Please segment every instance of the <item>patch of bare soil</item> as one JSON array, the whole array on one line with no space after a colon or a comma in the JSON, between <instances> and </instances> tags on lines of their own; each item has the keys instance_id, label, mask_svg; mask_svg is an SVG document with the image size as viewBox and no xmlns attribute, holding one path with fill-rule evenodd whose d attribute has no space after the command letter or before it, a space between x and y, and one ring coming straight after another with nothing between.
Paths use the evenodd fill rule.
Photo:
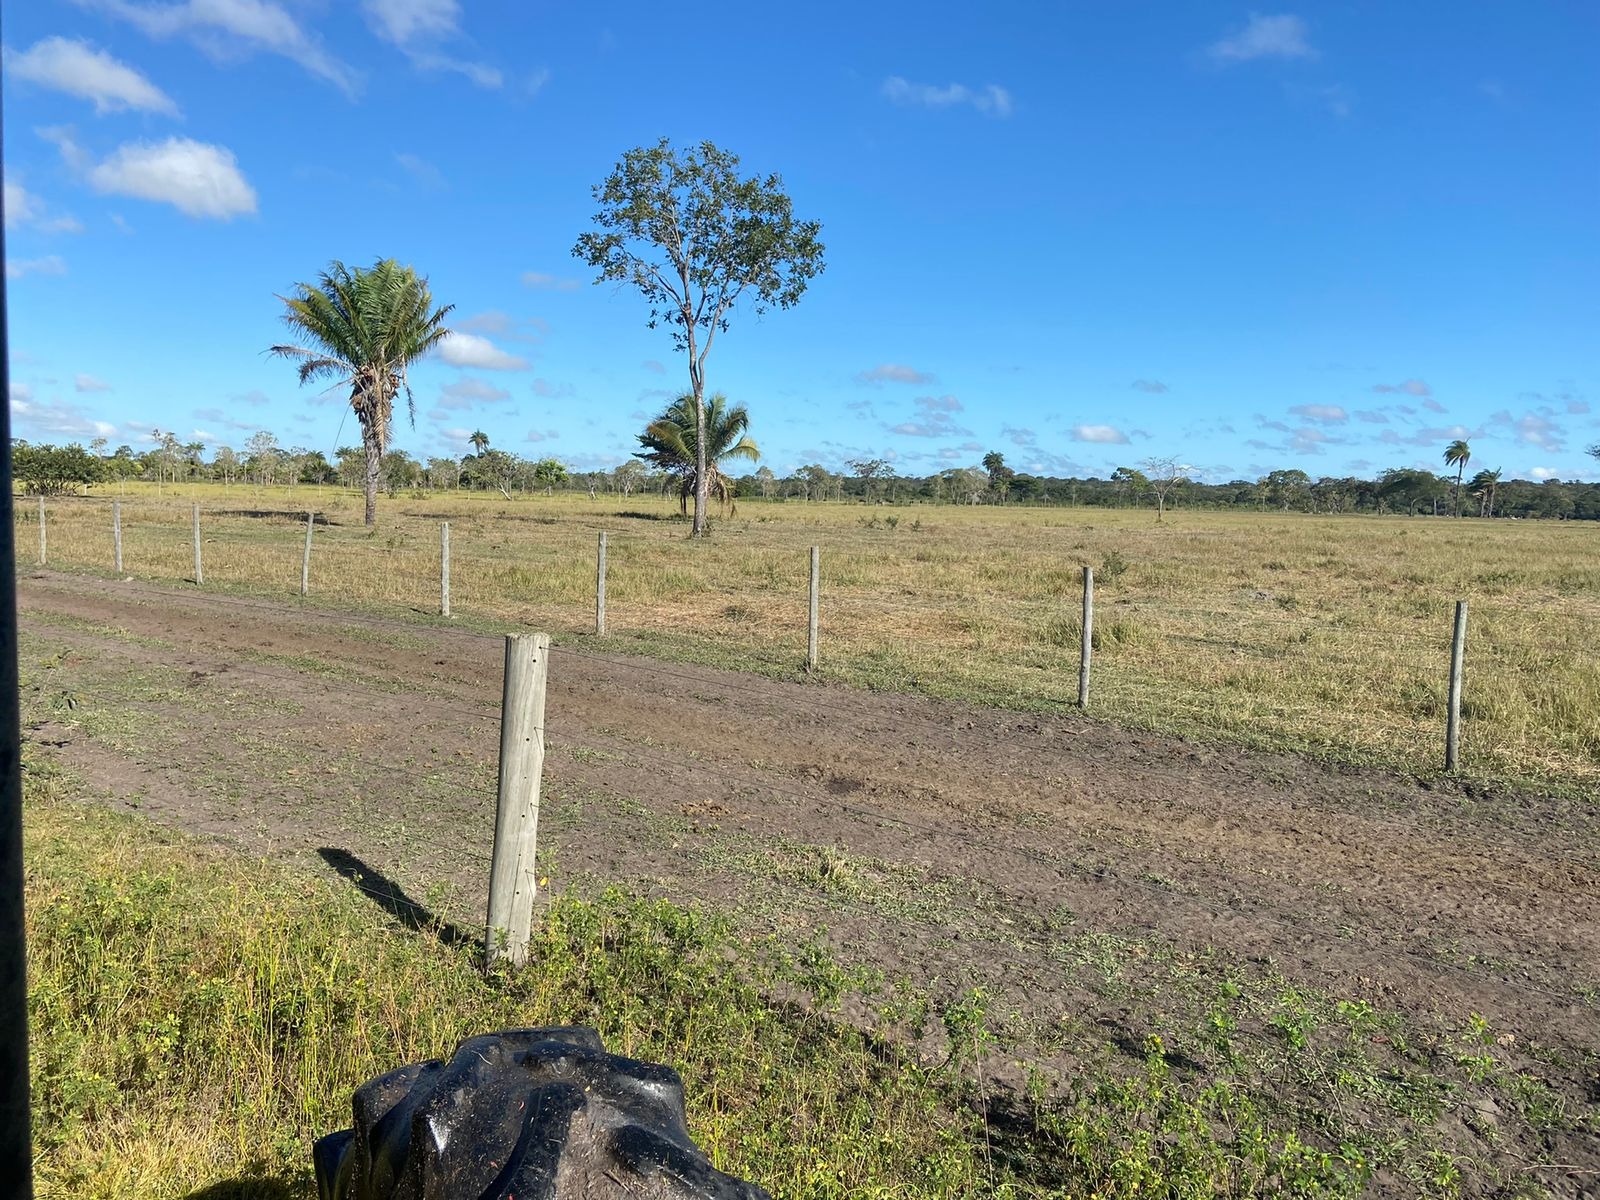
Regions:
<instances>
[{"instance_id":1,"label":"patch of bare soil","mask_svg":"<svg viewBox=\"0 0 1600 1200\"><path fill-rule=\"evenodd\" d=\"M1189 743L1072 716L1023 715L897 694L867 693L627 657L582 638L555 650L550 676L544 839L552 885L606 883L738 907L753 924L789 934L824 923L844 956L956 992L981 984L1018 1031L1093 1024L1137 1035L1160 1020L1160 1002L1087 986L1071 960L1088 932L1155 938L1178 953L1219 951L1233 960L1264 963L1292 982L1433 1020L1481 1014L1504 1048L1527 1046L1574 1106L1600 1102L1593 1055L1600 1038L1600 806ZM502 641L452 627L40 572L19 582L23 630L51 651L49 666L28 671L42 719L34 732L106 793L174 825L228 837L257 852L331 855L471 928L481 917L492 823ZM1543 1146L1500 1143L1494 1152L1560 1157L1576 1174L1538 1178L1561 1195L1600 1168L1600 1149L1556 1131ZM118 704L135 711L128 721L80 719Z\"/></svg>"}]
</instances>

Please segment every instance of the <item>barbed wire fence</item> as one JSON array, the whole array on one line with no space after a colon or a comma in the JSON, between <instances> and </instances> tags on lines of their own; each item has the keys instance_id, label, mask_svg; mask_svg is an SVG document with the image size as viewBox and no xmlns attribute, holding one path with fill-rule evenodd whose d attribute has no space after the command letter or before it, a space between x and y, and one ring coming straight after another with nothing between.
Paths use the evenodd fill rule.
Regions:
<instances>
[{"instance_id":1,"label":"barbed wire fence","mask_svg":"<svg viewBox=\"0 0 1600 1200\"><path fill-rule=\"evenodd\" d=\"M713 648L735 666L836 676L861 663L878 664L901 630L933 672L974 683L1003 704L1084 709L1123 720L1133 711L1159 714L1198 734L1249 735L1252 721L1292 723L1315 749L1379 756L1414 772L1487 768L1502 742L1526 743L1540 706L1550 705L1540 675L1564 647L1532 626L1557 622L1568 632L1600 623L1600 598L1566 596L1558 611L1503 595L1477 596L1430 599L1415 613L1295 611L1291 599L1260 590L1232 610L1112 592L1084 565L1081 587L1066 591L1064 567L1054 596L995 596L942 586L933 574L911 594L872 586L857 566L831 575L826 540L820 536L809 563L783 549L758 547L757 577L722 607L733 629L677 628L672 634ZM676 531L607 530L596 520L586 586L569 570L556 587L534 566L518 563L485 515L457 524L453 551L446 521L432 547L409 535L378 542L337 529L311 511L232 506L208 511L191 502L139 503L100 497L59 497L18 508L19 523L38 523L38 564L166 581L402 606L416 614L539 623L559 635L661 633L660 602L632 603L628 587L607 589L607 569L629 581L630 551ZM1600 729L1586 732L1581 719L1556 745L1526 752L1600 776ZM986 657L1025 660L1029 670L1011 695L984 678ZM1132 667L1140 631L1156 629L1164 653ZM581 585L588 588L593 620L582 619ZM263 519L257 530L239 530L240 515ZM561 550L569 560L580 547L564 538ZM520 524L556 522L517 514Z\"/></svg>"}]
</instances>

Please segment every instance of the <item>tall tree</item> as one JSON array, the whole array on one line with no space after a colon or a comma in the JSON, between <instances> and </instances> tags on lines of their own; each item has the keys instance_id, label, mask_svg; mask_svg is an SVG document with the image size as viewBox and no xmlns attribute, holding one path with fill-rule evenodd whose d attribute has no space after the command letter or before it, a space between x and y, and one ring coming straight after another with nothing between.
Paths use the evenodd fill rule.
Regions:
<instances>
[{"instance_id":1,"label":"tall tree","mask_svg":"<svg viewBox=\"0 0 1600 1200\"><path fill-rule=\"evenodd\" d=\"M1149 486L1156 496L1158 508L1157 521L1162 521L1167 499L1177 488L1187 482L1187 467L1174 457L1153 457L1143 461L1141 465Z\"/></svg>"},{"instance_id":2,"label":"tall tree","mask_svg":"<svg viewBox=\"0 0 1600 1200\"><path fill-rule=\"evenodd\" d=\"M1451 442L1444 451L1443 458L1447 466L1457 466L1454 504L1456 517L1461 517L1462 476L1471 456L1470 445L1464 440L1458 439Z\"/></svg>"},{"instance_id":3,"label":"tall tree","mask_svg":"<svg viewBox=\"0 0 1600 1200\"><path fill-rule=\"evenodd\" d=\"M990 451L982 458L982 466L988 477L990 487L1000 501L1004 504L1016 473L1005 464L1003 454L997 451Z\"/></svg>"},{"instance_id":4,"label":"tall tree","mask_svg":"<svg viewBox=\"0 0 1600 1200\"><path fill-rule=\"evenodd\" d=\"M633 491L641 489L646 474L643 465L635 459L630 459L620 465L612 472L613 484L621 493L624 498L630 497Z\"/></svg>"},{"instance_id":5,"label":"tall tree","mask_svg":"<svg viewBox=\"0 0 1600 1200\"><path fill-rule=\"evenodd\" d=\"M282 298L286 308L284 318L300 343L271 346L271 353L298 360L301 385L313 379L329 379L350 389L350 403L361 424L365 454L365 524L375 525L376 500L383 454L389 441L394 401L403 389L414 425L415 407L408 381L408 368L438 345L449 332L442 323L454 306L435 307L427 281L393 259L380 259L370 269L350 268L334 260L314 285L297 283L295 296Z\"/></svg>"},{"instance_id":6,"label":"tall tree","mask_svg":"<svg viewBox=\"0 0 1600 1200\"><path fill-rule=\"evenodd\" d=\"M701 420L697 426L694 399L689 393L679 397L637 438L643 449L634 455L677 479L681 506L686 512L691 498L710 496L726 507L732 500L733 489L720 464L732 459L759 460L759 448L748 435L749 415L744 405L728 405L726 396L718 392L706 400Z\"/></svg>"},{"instance_id":7,"label":"tall tree","mask_svg":"<svg viewBox=\"0 0 1600 1200\"><path fill-rule=\"evenodd\" d=\"M648 326L668 325L675 348L687 353L695 453L703 455L713 440L706 434L705 363L717 333L727 331L733 309L743 298L755 314L795 305L824 264L819 222L796 220L780 176L739 178L739 158L708 141L680 152L665 137L655 146L629 150L592 194L601 207L594 219L597 229L579 236L572 253L598 272L596 282L632 283L649 305ZM704 535L709 487L716 476L703 456L695 464L693 537Z\"/></svg>"},{"instance_id":8,"label":"tall tree","mask_svg":"<svg viewBox=\"0 0 1600 1200\"><path fill-rule=\"evenodd\" d=\"M468 440L472 446L475 454L481 455L489 448L490 442L488 435L480 430L472 432Z\"/></svg>"},{"instance_id":9,"label":"tall tree","mask_svg":"<svg viewBox=\"0 0 1600 1200\"><path fill-rule=\"evenodd\" d=\"M1480 499L1480 517L1492 517L1495 495L1503 470L1498 468L1493 470L1484 469L1477 472L1472 480L1467 483L1468 493Z\"/></svg>"},{"instance_id":10,"label":"tall tree","mask_svg":"<svg viewBox=\"0 0 1600 1200\"><path fill-rule=\"evenodd\" d=\"M1118 466L1110 476L1110 482L1116 487L1119 497L1125 497L1131 494L1136 506L1141 495L1149 487L1149 481L1144 472L1134 467Z\"/></svg>"},{"instance_id":11,"label":"tall tree","mask_svg":"<svg viewBox=\"0 0 1600 1200\"><path fill-rule=\"evenodd\" d=\"M883 459L861 459L859 460L848 460L847 464L863 482L863 496L865 501L870 503L876 498L878 490L878 480L889 478L892 472L892 468L889 462Z\"/></svg>"}]
</instances>

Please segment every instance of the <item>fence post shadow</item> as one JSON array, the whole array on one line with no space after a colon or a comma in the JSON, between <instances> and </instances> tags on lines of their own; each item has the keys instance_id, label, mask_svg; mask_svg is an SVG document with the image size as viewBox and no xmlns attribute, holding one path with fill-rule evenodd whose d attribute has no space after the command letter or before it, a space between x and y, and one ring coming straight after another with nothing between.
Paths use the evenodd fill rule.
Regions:
<instances>
[{"instance_id":1,"label":"fence post shadow","mask_svg":"<svg viewBox=\"0 0 1600 1200\"><path fill-rule=\"evenodd\" d=\"M482 948L481 938L439 918L428 909L408 896L398 884L348 851L340 848L322 847L316 851L327 865L408 929L433 935L445 946L453 948L464 945Z\"/></svg>"},{"instance_id":2,"label":"fence post shadow","mask_svg":"<svg viewBox=\"0 0 1600 1200\"><path fill-rule=\"evenodd\" d=\"M291 1180L273 1176L247 1176L234 1179L215 1182L185 1195L184 1200L300 1200L305 1194L304 1189Z\"/></svg>"}]
</instances>

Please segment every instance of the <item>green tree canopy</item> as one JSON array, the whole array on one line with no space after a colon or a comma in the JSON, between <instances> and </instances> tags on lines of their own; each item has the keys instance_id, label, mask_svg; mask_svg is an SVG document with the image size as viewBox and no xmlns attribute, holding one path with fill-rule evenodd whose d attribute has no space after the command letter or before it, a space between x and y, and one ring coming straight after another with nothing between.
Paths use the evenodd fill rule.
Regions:
<instances>
[{"instance_id":1,"label":"green tree canopy","mask_svg":"<svg viewBox=\"0 0 1600 1200\"><path fill-rule=\"evenodd\" d=\"M442 322L454 306L436 308L426 280L393 259L380 259L370 268L349 268L335 260L314 284L297 283L294 296L283 298L285 320L298 342L271 346L270 352L297 361L300 384L325 378L350 389L350 403L362 428L365 463L366 525L374 525L382 456L389 442L394 403L401 390L405 393L414 425L415 408L408 382L409 367L436 347L449 333Z\"/></svg>"},{"instance_id":2,"label":"green tree canopy","mask_svg":"<svg viewBox=\"0 0 1600 1200\"><path fill-rule=\"evenodd\" d=\"M81 487L100 481L105 475L105 465L101 459L76 443L64 446L16 441L11 448L12 474L28 494L59 495L75 492Z\"/></svg>"},{"instance_id":3,"label":"green tree canopy","mask_svg":"<svg viewBox=\"0 0 1600 1200\"><path fill-rule=\"evenodd\" d=\"M734 459L759 460L759 448L748 435L749 415L744 405L729 405L725 395L718 393L709 398L704 407L705 442L701 443L697 429L694 397L688 393L678 398L637 437L642 449L635 456L678 480L681 507L687 512L691 499L702 494L712 497L724 508L732 502L733 487L720 465ZM708 475L703 489L699 486L702 470Z\"/></svg>"},{"instance_id":4,"label":"green tree canopy","mask_svg":"<svg viewBox=\"0 0 1600 1200\"><path fill-rule=\"evenodd\" d=\"M755 314L796 304L825 263L818 222L797 220L779 175L740 178L738 157L707 141L681 152L664 137L655 146L630 149L593 193L601 208L594 217L595 230L580 235L572 253L598 272L596 282L631 283L647 302L649 328L667 325L676 348L687 353L691 389L689 409L696 453L710 449L713 439L706 435L705 362L717 334L727 331L733 309L743 301ZM689 477L695 482L693 536L703 535L709 487L718 476L707 459L700 459Z\"/></svg>"}]
</instances>

